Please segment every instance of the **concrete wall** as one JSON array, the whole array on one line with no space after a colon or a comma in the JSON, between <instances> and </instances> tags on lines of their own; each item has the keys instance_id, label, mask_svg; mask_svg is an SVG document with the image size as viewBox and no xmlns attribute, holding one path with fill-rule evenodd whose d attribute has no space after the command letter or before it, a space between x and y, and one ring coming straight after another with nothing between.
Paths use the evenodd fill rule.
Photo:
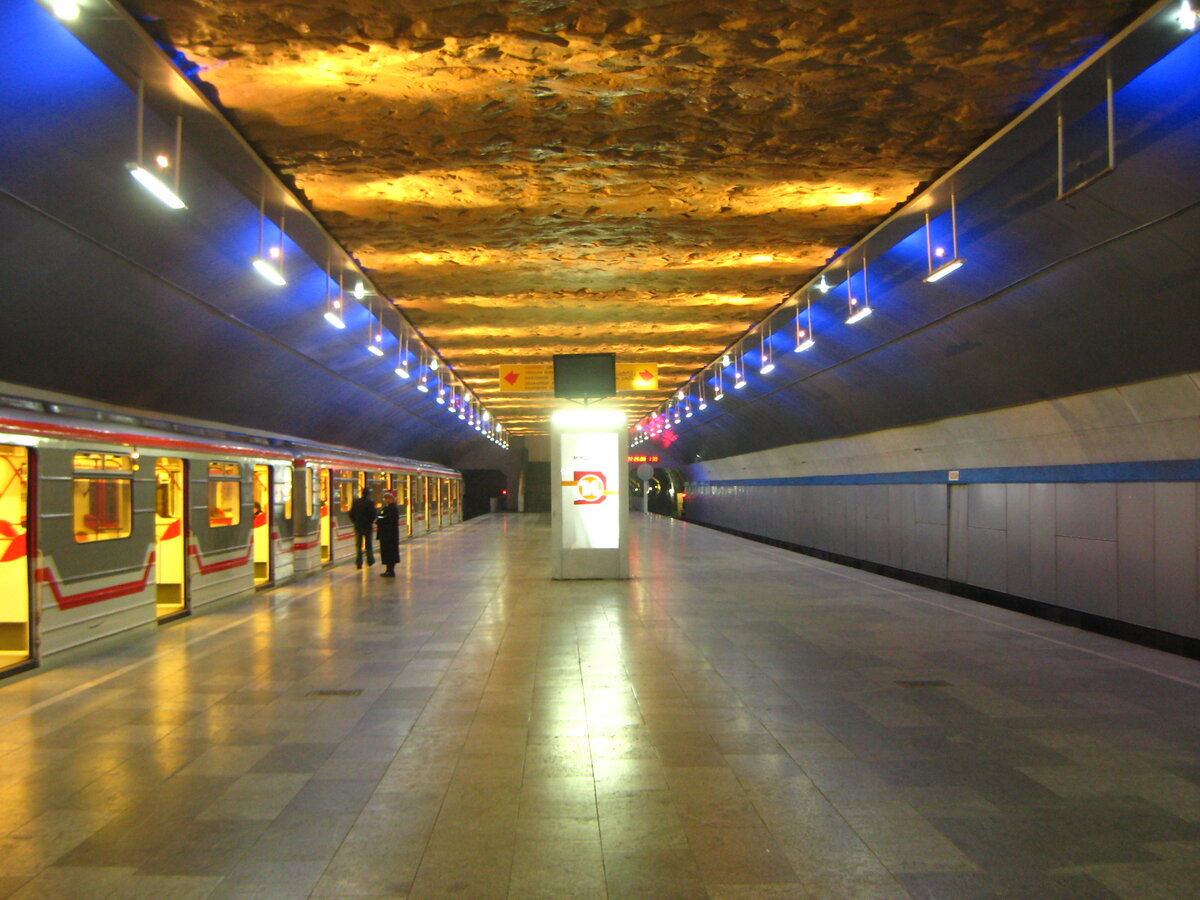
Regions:
<instances>
[{"instance_id":1,"label":"concrete wall","mask_svg":"<svg viewBox=\"0 0 1200 900\"><path fill-rule=\"evenodd\" d=\"M1200 489L1200 376L1194 374L849 439L786 448L696 464L688 468L688 519L910 572L940 578L1187 637L1200 638Z\"/></svg>"}]
</instances>

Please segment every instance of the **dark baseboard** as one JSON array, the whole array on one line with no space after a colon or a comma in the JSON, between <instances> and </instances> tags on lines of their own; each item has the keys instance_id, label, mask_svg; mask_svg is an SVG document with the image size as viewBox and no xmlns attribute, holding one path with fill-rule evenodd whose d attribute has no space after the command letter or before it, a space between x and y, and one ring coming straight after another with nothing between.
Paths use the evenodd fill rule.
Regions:
<instances>
[{"instance_id":1,"label":"dark baseboard","mask_svg":"<svg viewBox=\"0 0 1200 900\"><path fill-rule=\"evenodd\" d=\"M952 580L915 572L705 522L688 519L690 523L784 549L972 600L1149 647L1193 659L1200 659L1200 640L1086 612L1074 610L1048 603Z\"/></svg>"}]
</instances>

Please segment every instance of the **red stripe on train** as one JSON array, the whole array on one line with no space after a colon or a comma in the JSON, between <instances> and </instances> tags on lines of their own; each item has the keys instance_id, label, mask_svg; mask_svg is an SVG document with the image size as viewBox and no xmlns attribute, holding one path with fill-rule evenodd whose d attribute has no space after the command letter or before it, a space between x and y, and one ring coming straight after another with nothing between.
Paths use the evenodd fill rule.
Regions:
<instances>
[{"instance_id":1,"label":"red stripe on train","mask_svg":"<svg viewBox=\"0 0 1200 900\"><path fill-rule=\"evenodd\" d=\"M206 575L213 572L222 571L244 565L249 562L253 547L248 547L244 556L208 564L204 563L199 551L195 546L189 544L188 551L194 558L201 574Z\"/></svg>"},{"instance_id":2,"label":"red stripe on train","mask_svg":"<svg viewBox=\"0 0 1200 900\"><path fill-rule=\"evenodd\" d=\"M155 553L151 552L140 580L82 592L70 595L64 595L57 580L51 570L47 567L38 568L35 572L35 580L49 586L60 609L64 610L145 591L155 559Z\"/></svg>"}]
</instances>

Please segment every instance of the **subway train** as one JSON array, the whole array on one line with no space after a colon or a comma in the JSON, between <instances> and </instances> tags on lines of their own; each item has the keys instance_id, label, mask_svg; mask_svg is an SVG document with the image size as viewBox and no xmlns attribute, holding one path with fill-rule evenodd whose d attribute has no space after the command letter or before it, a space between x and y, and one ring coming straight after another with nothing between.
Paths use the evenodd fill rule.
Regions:
<instances>
[{"instance_id":1,"label":"subway train","mask_svg":"<svg viewBox=\"0 0 1200 900\"><path fill-rule=\"evenodd\" d=\"M132 630L174 620L235 595L298 578L355 555L354 529L348 515L352 500L367 486L377 501L385 489L394 491L400 504L402 541L462 520L462 474L444 466L216 426L106 408L68 398L42 399L0 391L0 676L28 670L64 652Z\"/></svg>"}]
</instances>

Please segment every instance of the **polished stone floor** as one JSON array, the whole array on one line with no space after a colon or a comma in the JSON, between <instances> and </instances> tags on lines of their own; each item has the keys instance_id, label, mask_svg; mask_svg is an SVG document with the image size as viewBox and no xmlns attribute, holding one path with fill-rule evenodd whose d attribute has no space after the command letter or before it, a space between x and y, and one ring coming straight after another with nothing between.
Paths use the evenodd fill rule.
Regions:
<instances>
[{"instance_id":1,"label":"polished stone floor","mask_svg":"<svg viewBox=\"0 0 1200 900\"><path fill-rule=\"evenodd\" d=\"M28 677L0 682L0 898L186 898L673 898L859 900L879 898L1200 898L1200 664L661 518L633 516L633 579L628 582L551 582L548 577L548 516L486 516L407 545L395 581L345 565Z\"/></svg>"}]
</instances>

